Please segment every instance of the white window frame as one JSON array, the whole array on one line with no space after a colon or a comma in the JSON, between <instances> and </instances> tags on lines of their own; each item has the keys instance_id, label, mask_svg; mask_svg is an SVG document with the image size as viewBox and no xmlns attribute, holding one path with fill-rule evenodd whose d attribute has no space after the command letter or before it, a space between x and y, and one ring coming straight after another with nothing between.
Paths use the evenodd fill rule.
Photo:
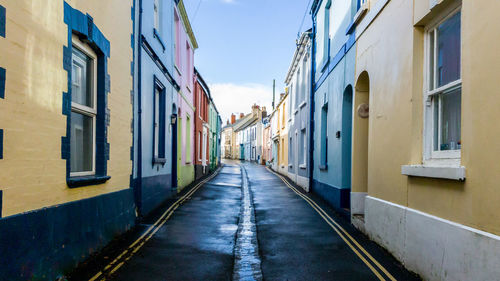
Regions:
<instances>
[{"instance_id":1,"label":"white window frame","mask_svg":"<svg viewBox=\"0 0 500 281\"><path fill-rule=\"evenodd\" d=\"M91 59L91 63L92 73L90 78L93 80L91 84L92 88L91 87L93 102L93 107L84 106L79 104L72 101L71 104L71 112L73 112L87 116L92 118L92 122L93 126L92 131L93 136L92 137L93 144L92 145L93 150L92 157L92 171L76 172L70 172L70 177L75 177L95 175L96 163L96 130L97 108L97 56L95 52L86 44L80 41L76 35L72 35L72 47L75 48L87 56ZM73 57L72 59L72 65L73 63Z\"/></svg>"},{"instance_id":2,"label":"white window frame","mask_svg":"<svg viewBox=\"0 0 500 281\"><path fill-rule=\"evenodd\" d=\"M423 158L424 164L431 165L459 166L461 158L461 150L435 151L433 146L434 142L434 105L433 96L437 97L440 94L447 91L451 91L462 87L462 67L461 70L460 79L453 81L436 89L437 81L437 73L434 66L433 75L434 89L430 90L431 72L430 48L431 37L436 35L436 31L440 24L449 19L457 13L461 11L461 4L452 6L447 9L438 17L425 28L424 49L424 83L423 87L424 117L424 153ZM434 39L434 54L433 63L437 64L437 42L436 37ZM438 137L441 135L439 129Z\"/></svg>"}]
</instances>

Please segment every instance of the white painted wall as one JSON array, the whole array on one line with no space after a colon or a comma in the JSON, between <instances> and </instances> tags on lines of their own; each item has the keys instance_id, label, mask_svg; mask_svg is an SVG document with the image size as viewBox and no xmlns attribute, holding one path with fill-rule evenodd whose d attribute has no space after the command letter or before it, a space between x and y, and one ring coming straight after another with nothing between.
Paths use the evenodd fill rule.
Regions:
<instances>
[{"instance_id":1,"label":"white painted wall","mask_svg":"<svg viewBox=\"0 0 500 281\"><path fill-rule=\"evenodd\" d=\"M370 238L386 248L410 270L415 272L427 280L500 280L500 237L483 231L456 223L409 208L373 197L367 195L365 203L365 229Z\"/></svg>"}]
</instances>

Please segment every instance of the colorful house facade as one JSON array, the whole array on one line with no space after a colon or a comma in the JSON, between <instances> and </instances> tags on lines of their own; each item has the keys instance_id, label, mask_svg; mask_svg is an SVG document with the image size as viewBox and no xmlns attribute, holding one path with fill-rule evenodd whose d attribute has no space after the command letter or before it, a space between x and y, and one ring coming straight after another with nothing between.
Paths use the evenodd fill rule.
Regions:
<instances>
[{"instance_id":1,"label":"colorful house facade","mask_svg":"<svg viewBox=\"0 0 500 281\"><path fill-rule=\"evenodd\" d=\"M132 172L131 149L133 141L131 129L133 109L130 96L133 91L133 12L136 7L132 1L76 1L49 0L43 1L0 1L0 205L0 242L2 249L0 268L2 280L53 280L66 273L91 254L105 246L114 237L128 230L134 225L136 217L131 177Z\"/></svg>"},{"instance_id":2,"label":"colorful house facade","mask_svg":"<svg viewBox=\"0 0 500 281\"><path fill-rule=\"evenodd\" d=\"M232 150L233 142L233 128L231 122L230 124L228 119L227 125L222 128L221 139L222 145L221 143L222 149L222 153L221 157L224 159L232 159L232 154L233 154Z\"/></svg>"},{"instance_id":3,"label":"colorful house facade","mask_svg":"<svg viewBox=\"0 0 500 281\"><path fill-rule=\"evenodd\" d=\"M289 144L288 135L288 121L291 116L291 112L289 106L289 96L288 91L280 95L280 99L275 110L271 115L271 121L272 131L271 138L273 142L273 149L274 157L272 165L271 164L272 169L284 175L288 175L288 142Z\"/></svg>"},{"instance_id":4,"label":"colorful house facade","mask_svg":"<svg viewBox=\"0 0 500 281\"><path fill-rule=\"evenodd\" d=\"M272 159L272 152L271 147L272 149L271 131L271 127L269 119L269 117L264 117L266 118L263 118L262 141L262 154L261 163L259 164L267 165Z\"/></svg>"},{"instance_id":5,"label":"colorful house facade","mask_svg":"<svg viewBox=\"0 0 500 281\"><path fill-rule=\"evenodd\" d=\"M209 143L210 171L214 171L218 167L219 163L220 155L218 150L220 138L219 139L220 131L220 116L218 112L214 102L210 96L209 105Z\"/></svg>"},{"instance_id":6,"label":"colorful house facade","mask_svg":"<svg viewBox=\"0 0 500 281\"><path fill-rule=\"evenodd\" d=\"M312 10L313 20L313 64L314 70L312 74L314 83L313 94L311 101L314 109L314 126L312 130L314 134L312 146L318 148L313 151L312 176L312 191L319 195L338 210L348 210L351 206L351 186L358 182L351 183L352 120L353 116L353 90L356 53L354 31L356 26L351 23L356 19L359 1L340 1L322 0L313 2ZM357 193L352 193L352 200L361 200ZM356 210L351 210L356 214Z\"/></svg>"},{"instance_id":7,"label":"colorful house facade","mask_svg":"<svg viewBox=\"0 0 500 281\"><path fill-rule=\"evenodd\" d=\"M177 165L176 158L170 156L177 152L177 138L176 119L178 99L177 94L179 86L174 79L174 1L143 0L136 3L141 5L141 9L135 9L135 17L137 21L134 39L135 60L134 79L134 135L133 158L134 162L133 183L138 215L143 216L148 214L166 200L177 194Z\"/></svg>"},{"instance_id":8,"label":"colorful house facade","mask_svg":"<svg viewBox=\"0 0 500 281\"><path fill-rule=\"evenodd\" d=\"M303 33L300 38L291 64L285 80L286 87L289 89L291 118L288 120L289 124L288 169L288 177L298 185L309 191L309 144L310 107L309 107L311 77L310 71L311 67L311 31Z\"/></svg>"},{"instance_id":9,"label":"colorful house facade","mask_svg":"<svg viewBox=\"0 0 500 281\"><path fill-rule=\"evenodd\" d=\"M177 115L178 143L184 144L178 146L177 157L178 173L177 171L178 185L178 191L191 183L194 179L194 152L195 148L194 141L194 121L195 117L194 94L194 52L198 47L195 37L193 32L182 0L179 0L174 10L175 51L175 56L174 67L175 71L174 76L180 87L178 94L178 111Z\"/></svg>"},{"instance_id":10,"label":"colorful house facade","mask_svg":"<svg viewBox=\"0 0 500 281\"><path fill-rule=\"evenodd\" d=\"M355 26L357 43L354 94L354 109L365 103L370 113L360 112L368 118L353 121L353 191L367 194L362 203L364 220L353 221L373 239L385 247L408 268L429 280L497 280L499 275L500 229L498 207L500 200L498 195L499 165L496 150L496 138L500 133L495 121L499 101L496 88L500 59L493 34L498 34L500 19L495 12L499 5L496 1L395 1L379 0L366 2L361 8L363 15Z\"/></svg>"},{"instance_id":11,"label":"colorful house facade","mask_svg":"<svg viewBox=\"0 0 500 281\"><path fill-rule=\"evenodd\" d=\"M195 68L195 85L194 96L196 112L195 113L195 156L194 160L195 166L195 179L198 179L208 174L210 162L209 155L211 147L210 145L209 138L211 132L209 120L210 120L210 92L208 86Z\"/></svg>"}]
</instances>

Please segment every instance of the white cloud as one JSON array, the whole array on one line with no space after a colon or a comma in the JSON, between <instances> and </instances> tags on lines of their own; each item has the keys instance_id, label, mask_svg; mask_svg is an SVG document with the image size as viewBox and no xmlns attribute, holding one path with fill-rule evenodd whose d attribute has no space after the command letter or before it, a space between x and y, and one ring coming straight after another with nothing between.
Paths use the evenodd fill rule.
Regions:
<instances>
[{"instance_id":1,"label":"white cloud","mask_svg":"<svg viewBox=\"0 0 500 281\"><path fill-rule=\"evenodd\" d=\"M272 88L273 87L259 84L246 84L216 83L209 86L212 97L221 116L224 126L232 113L239 115L239 113L244 113L246 114L251 112L251 106L255 104L266 107L269 113L272 109ZM276 92L277 98L279 98L279 91Z\"/></svg>"}]
</instances>

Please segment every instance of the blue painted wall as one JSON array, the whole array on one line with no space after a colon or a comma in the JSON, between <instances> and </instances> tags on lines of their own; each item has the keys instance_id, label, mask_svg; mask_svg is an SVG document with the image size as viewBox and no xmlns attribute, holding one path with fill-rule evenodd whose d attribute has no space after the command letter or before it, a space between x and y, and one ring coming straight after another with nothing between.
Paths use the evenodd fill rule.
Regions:
<instances>
[{"instance_id":1,"label":"blue painted wall","mask_svg":"<svg viewBox=\"0 0 500 281\"><path fill-rule=\"evenodd\" d=\"M149 0L136 0L136 7L142 1L142 16L139 8L135 9L135 21L141 20L141 30L136 23L135 33L134 64L135 69L134 80L134 132L133 157L134 161L132 185L134 186L135 194L139 215L143 216L148 214L162 203L176 194L176 183L172 179L172 168L176 169L175 160L171 157L173 132L170 117L173 113L177 99L176 83L172 80L174 68L174 1L161 1L161 19L159 31L154 28L154 0ZM164 150L166 154L165 163L153 163L154 101L154 95L155 77L165 88L165 107L164 111L165 125L165 145ZM141 124L141 132L139 135L139 120ZM140 143L138 137L143 138ZM137 148L141 142L141 149ZM140 51L140 60L138 59ZM137 71L140 66L141 70Z\"/></svg>"},{"instance_id":2,"label":"blue painted wall","mask_svg":"<svg viewBox=\"0 0 500 281\"><path fill-rule=\"evenodd\" d=\"M322 64L322 58L316 57L314 107L314 139L319 147L322 134L321 114L323 105L328 103L327 120L327 127L322 129L327 131L328 138L326 161L329 164L325 167L321 165L321 149L314 150L313 156L314 160L313 181L312 190L321 196L334 207L340 209L349 208L350 184L350 172L351 158L350 146L345 143L351 143L352 119L345 121L343 117L350 103L344 101L344 91L353 85L355 73L355 36L346 32L352 21L353 16L357 9L355 1L348 2L344 1L331 1L330 16L330 39L327 62ZM322 18L317 25L316 48L323 48L322 40L325 30L323 23L325 11L325 1L318 1L313 16L317 20L320 14ZM338 13L343 10L343 14Z\"/></svg>"},{"instance_id":3,"label":"blue painted wall","mask_svg":"<svg viewBox=\"0 0 500 281\"><path fill-rule=\"evenodd\" d=\"M134 202L132 188L86 199L3 218L0 219L0 243L2 251L0 258L0 280L53 280L70 272L78 263L103 247L114 238L128 230L133 226L135 221ZM0 206L1 204L1 190L0 192ZM75 227L76 223L80 227Z\"/></svg>"}]
</instances>

